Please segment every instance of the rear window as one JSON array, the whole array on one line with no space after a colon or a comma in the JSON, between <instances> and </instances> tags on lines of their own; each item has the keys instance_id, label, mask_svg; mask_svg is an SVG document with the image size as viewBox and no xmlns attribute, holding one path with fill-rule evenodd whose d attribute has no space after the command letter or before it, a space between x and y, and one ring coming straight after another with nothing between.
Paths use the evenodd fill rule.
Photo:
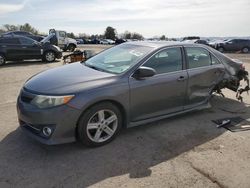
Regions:
<instances>
[{"instance_id":1,"label":"rear window","mask_svg":"<svg viewBox=\"0 0 250 188\"><path fill-rule=\"evenodd\" d=\"M202 48L194 47L186 47L186 52L189 65L189 68L195 68L207 66L211 65L210 57L210 53L206 50Z\"/></svg>"}]
</instances>

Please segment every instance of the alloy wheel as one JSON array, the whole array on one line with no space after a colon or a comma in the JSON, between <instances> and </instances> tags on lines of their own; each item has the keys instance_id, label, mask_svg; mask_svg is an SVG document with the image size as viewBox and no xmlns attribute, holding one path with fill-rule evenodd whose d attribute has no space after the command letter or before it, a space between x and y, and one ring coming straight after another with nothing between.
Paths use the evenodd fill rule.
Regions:
<instances>
[{"instance_id":1,"label":"alloy wheel","mask_svg":"<svg viewBox=\"0 0 250 188\"><path fill-rule=\"evenodd\" d=\"M249 51L249 49L247 48L243 48L242 52L243 50L243 53L248 53Z\"/></svg>"},{"instance_id":2,"label":"alloy wheel","mask_svg":"<svg viewBox=\"0 0 250 188\"><path fill-rule=\"evenodd\" d=\"M118 120L117 116L113 111L109 110L98 110L89 120L87 126L87 135L90 140L97 143L101 143L106 141L110 139L115 133L117 129L118 125Z\"/></svg>"},{"instance_id":3,"label":"alloy wheel","mask_svg":"<svg viewBox=\"0 0 250 188\"><path fill-rule=\"evenodd\" d=\"M52 52L47 52L45 56L46 60L46 61L51 62L55 60L55 54Z\"/></svg>"}]
</instances>

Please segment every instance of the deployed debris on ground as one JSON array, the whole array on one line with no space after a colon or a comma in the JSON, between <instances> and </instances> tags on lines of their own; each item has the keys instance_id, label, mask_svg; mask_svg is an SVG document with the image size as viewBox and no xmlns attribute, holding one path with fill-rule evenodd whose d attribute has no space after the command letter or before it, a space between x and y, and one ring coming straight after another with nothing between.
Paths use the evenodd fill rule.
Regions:
<instances>
[{"instance_id":1,"label":"deployed debris on ground","mask_svg":"<svg viewBox=\"0 0 250 188\"><path fill-rule=\"evenodd\" d=\"M222 127L227 129L231 131L231 132L235 132L242 131L250 130L250 119L245 119L239 116L235 117L225 118L222 119L214 120L211 121L214 122L216 125L217 123L217 128L221 128Z\"/></svg>"},{"instance_id":2,"label":"deployed debris on ground","mask_svg":"<svg viewBox=\"0 0 250 188\"><path fill-rule=\"evenodd\" d=\"M67 55L63 56L64 64L66 64L80 61L84 61L88 59L94 55L95 54L93 50L86 50L82 51L77 49L77 50L74 51L74 52Z\"/></svg>"}]
</instances>

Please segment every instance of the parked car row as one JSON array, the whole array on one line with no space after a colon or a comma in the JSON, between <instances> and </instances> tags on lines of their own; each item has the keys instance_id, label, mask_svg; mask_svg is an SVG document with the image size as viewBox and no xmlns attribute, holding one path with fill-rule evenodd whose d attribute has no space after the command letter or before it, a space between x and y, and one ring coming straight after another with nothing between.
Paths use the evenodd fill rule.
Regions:
<instances>
[{"instance_id":1,"label":"parked car row","mask_svg":"<svg viewBox=\"0 0 250 188\"><path fill-rule=\"evenodd\" d=\"M250 39L230 39L211 41L203 40L199 38L191 37L187 37L183 39L182 42L190 43L194 43L207 45L221 52L236 52L249 53L250 49Z\"/></svg>"},{"instance_id":2,"label":"parked car row","mask_svg":"<svg viewBox=\"0 0 250 188\"><path fill-rule=\"evenodd\" d=\"M229 39L227 40L221 41L217 41L209 43L210 46L216 49L221 52L232 52L241 51L243 53L249 53L250 49L250 39Z\"/></svg>"},{"instance_id":3,"label":"parked car row","mask_svg":"<svg viewBox=\"0 0 250 188\"><path fill-rule=\"evenodd\" d=\"M127 41L128 40L122 39L116 39L115 41L110 39L88 39L78 38L80 39L76 39L78 45L79 44L102 44L107 45L120 44Z\"/></svg>"}]
</instances>

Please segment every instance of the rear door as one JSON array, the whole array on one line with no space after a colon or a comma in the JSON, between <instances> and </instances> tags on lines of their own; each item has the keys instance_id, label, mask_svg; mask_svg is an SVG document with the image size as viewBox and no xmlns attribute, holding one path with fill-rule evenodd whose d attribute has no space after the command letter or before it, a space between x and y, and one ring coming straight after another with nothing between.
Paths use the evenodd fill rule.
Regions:
<instances>
[{"instance_id":1,"label":"rear door","mask_svg":"<svg viewBox=\"0 0 250 188\"><path fill-rule=\"evenodd\" d=\"M138 80L130 76L129 82L130 86L130 95L131 117L130 117L133 122L146 119L155 117L183 110L183 103L186 95L187 79L187 71L183 69L183 64L182 51L181 47L172 47L161 50L155 54L145 62L142 66L153 68L157 73L152 77L146 78L142 80Z\"/></svg>"},{"instance_id":2,"label":"rear door","mask_svg":"<svg viewBox=\"0 0 250 188\"><path fill-rule=\"evenodd\" d=\"M1 44L0 44L3 49L5 52L5 53L7 60L17 60L22 58L20 57L21 53L20 44L18 39L14 37L5 37L1 39Z\"/></svg>"},{"instance_id":3,"label":"rear door","mask_svg":"<svg viewBox=\"0 0 250 188\"><path fill-rule=\"evenodd\" d=\"M204 48L200 47L185 47L186 59L188 64L188 68L187 70L189 78L188 81L187 93L187 97L185 101L185 109L192 108L192 107L206 103L210 96L213 89L220 80L222 79L225 72L224 67L214 55Z\"/></svg>"}]
</instances>

